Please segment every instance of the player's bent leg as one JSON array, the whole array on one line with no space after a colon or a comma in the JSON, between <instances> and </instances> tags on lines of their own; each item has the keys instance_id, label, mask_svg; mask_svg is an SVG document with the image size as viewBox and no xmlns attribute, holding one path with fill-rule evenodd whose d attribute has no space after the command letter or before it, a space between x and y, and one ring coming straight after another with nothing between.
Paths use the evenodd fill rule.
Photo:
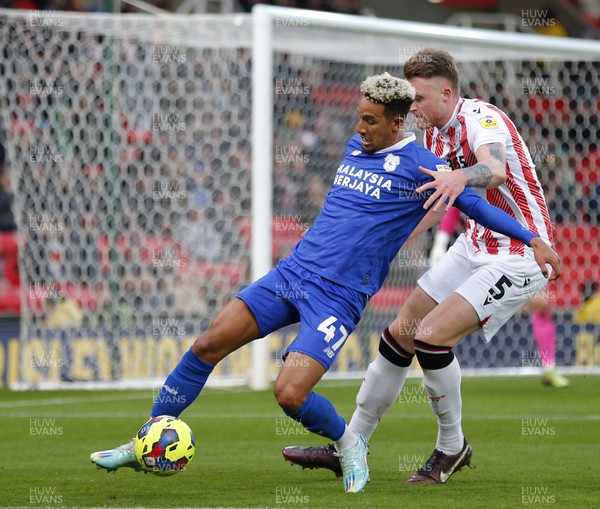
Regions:
<instances>
[{"instance_id":1,"label":"player's bent leg","mask_svg":"<svg viewBox=\"0 0 600 509\"><path fill-rule=\"evenodd\" d=\"M297 411L302 405L316 383L321 378L325 371L324 367L314 360L303 354L292 351L287 357L284 365L275 383L274 389L275 397L285 413ZM290 446L283 449L282 453L285 459L293 464L299 464L303 469L326 468L331 470L339 477L343 476L338 454L335 445L331 444L326 446L318 447ZM313 379L299 387L299 380L296 376L298 368L304 364L313 366L314 372ZM309 385L308 391L304 386Z\"/></svg>"},{"instance_id":2,"label":"player's bent leg","mask_svg":"<svg viewBox=\"0 0 600 509\"><path fill-rule=\"evenodd\" d=\"M238 298L233 298L221 311L211 323L206 331L196 339L191 349L199 357L208 363L215 365L226 356L259 337L259 328L255 317L245 302Z\"/></svg>"},{"instance_id":3,"label":"player's bent leg","mask_svg":"<svg viewBox=\"0 0 600 509\"><path fill-rule=\"evenodd\" d=\"M336 411L328 399L316 393L312 389L325 373L325 367L320 363L311 357L299 352L291 351L288 355L275 383L274 391L277 401L287 415L300 423L308 430L336 441L336 451L339 455L342 473L344 478L344 487L346 492L361 492L369 480L369 471L366 459L368 452L368 446L366 440L361 436L355 434L347 428L344 420Z\"/></svg>"},{"instance_id":4,"label":"player's bent leg","mask_svg":"<svg viewBox=\"0 0 600 509\"><path fill-rule=\"evenodd\" d=\"M274 385L274 393L278 403L285 413L292 413L298 410L302 406L314 387L326 372L325 367L320 363L311 357L302 353L295 351L290 351L286 357L284 364L279 373Z\"/></svg>"},{"instance_id":5,"label":"player's bent leg","mask_svg":"<svg viewBox=\"0 0 600 509\"><path fill-rule=\"evenodd\" d=\"M403 350L392 336L387 328L380 338L379 352L374 360L369 365L362 384L356 398L357 406L348 427L351 432L362 436L368 442L380 419L396 399L404 383L413 355ZM333 444L315 447L297 446L286 447L282 452L285 459L304 468L314 469L322 468L332 470L338 477L342 475L340 460L337 450Z\"/></svg>"},{"instance_id":6,"label":"player's bent leg","mask_svg":"<svg viewBox=\"0 0 600 509\"><path fill-rule=\"evenodd\" d=\"M363 436L369 441L380 420L397 399L405 383L414 354L402 348L394 337L389 329L385 329L380 338L378 353L368 367L356 398L356 408L348 425L351 430Z\"/></svg>"},{"instance_id":7,"label":"player's bent leg","mask_svg":"<svg viewBox=\"0 0 600 509\"><path fill-rule=\"evenodd\" d=\"M383 332L380 341L378 354L368 367L356 399L357 406L348 426L351 431L364 437L368 443L380 420L395 401L403 387L414 354L413 339L421 319L438 304L418 286L410 295L394 322ZM343 475L338 454L333 443L322 446L288 446L282 452L284 458L293 464L298 464L304 469L329 469L338 477Z\"/></svg>"},{"instance_id":8,"label":"player's bent leg","mask_svg":"<svg viewBox=\"0 0 600 509\"><path fill-rule=\"evenodd\" d=\"M415 339L429 343L436 346L452 348L461 339L468 334L481 328L481 323L476 311L470 303L463 297L457 293L453 293L442 302L431 310L423 319L420 323L415 335Z\"/></svg>"},{"instance_id":9,"label":"player's bent leg","mask_svg":"<svg viewBox=\"0 0 600 509\"><path fill-rule=\"evenodd\" d=\"M438 304L427 292L417 285L404 304L394 322L389 326L389 330L393 337L401 347L411 354L415 353L413 341L422 321Z\"/></svg>"},{"instance_id":10,"label":"player's bent leg","mask_svg":"<svg viewBox=\"0 0 600 509\"><path fill-rule=\"evenodd\" d=\"M150 416L166 415L177 417L189 406L193 403L202 390L215 365L227 355L258 337L259 329L255 318L245 302L240 299L235 298L226 305L209 326L208 330L198 337L188 352L186 352L179 363L167 378L156 400Z\"/></svg>"},{"instance_id":11,"label":"player's bent leg","mask_svg":"<svg viewBox=\"0 0 600 509\"><path fill-rule=\"evenodd\" d=\"M177 417L195 400L203 388L216 363L230 353L258 337L259 332L256 320L249 308L242 300L235 298L227 304L211 324L206 332L201 335L184 355L179 363L167 378L152 408L151 417L166 415ZM123 467L139 469L134 450L134 438L127 443L114 449L92 453L89 458L99 467L111 472Z\"/></svg>"},{"instance_id":12,"label":"player's bent leg","mask_svg":"<svg viewBox=\"0 0 600 509\"><path fill-rule=\"evenodd\" d=\"M460 366L452 351L452 346L465 335L480 328L479 317L470 303L458 294L452 294L424 318L415 336L415 351L424 374L423 380L430 404L438 422L438 435L435 450L427 462L405 482L409 484L445 483L452 474L471 462L472 451L463 434L461 425L462 413L462 403L460 390L461 380Z\"/></svg>"},{"instance_id":13,"label":"player's bent leg","mask_svg":"<svg viewBox=\"0 0 600 509\"><path fill-rule=\"evenodd\" d=\"M416 287L407 300L396 319L381 335L378 353L373 361L369 365L356 399L357 406L349 425L351 430L364 436L368 442L381 419L397 398L404 385L414 354L413 341L421 320L438 304L419 287Z\"/></svg>"}]
</instances>

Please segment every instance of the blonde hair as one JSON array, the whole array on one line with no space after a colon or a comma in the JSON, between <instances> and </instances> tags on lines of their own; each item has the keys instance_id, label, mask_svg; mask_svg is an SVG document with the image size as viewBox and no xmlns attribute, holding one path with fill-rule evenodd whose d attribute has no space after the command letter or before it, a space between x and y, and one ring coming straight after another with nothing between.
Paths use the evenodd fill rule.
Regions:
<instances>
[{"instance_id":1,"label":"blonde hair","mask_svg":"<svg viewBox=\"0 0 600 509\"><path fill-rule=\"evenodd\" d=\"M371 76L364 80L360 88L361 93L368 99L374 102L385 106L386 115L391 117L400 116L404 117L408 112L416 94L415 90L409 82L403 79L395 77L386 72L382 74Z\"/></svg>"}]
</instances>

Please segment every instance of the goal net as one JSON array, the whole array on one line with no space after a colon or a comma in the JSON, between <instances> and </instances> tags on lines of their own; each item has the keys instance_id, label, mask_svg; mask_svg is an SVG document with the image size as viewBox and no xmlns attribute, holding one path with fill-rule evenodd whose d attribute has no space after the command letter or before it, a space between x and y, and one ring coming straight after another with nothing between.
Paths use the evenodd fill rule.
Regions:
<instances>
[{"instance_id":1,"label":"goal net","mask_svg":"<svg viewBox=\"0 0 600 509\"><path fill-rule=\"evenodd\" d=\"M558 328L557 364L576 371L600 366L597 315L583 308L600 280L597 135L599 44L541 38L260 6L252 15L195 16L95 15L49 11L0 11L0 35L4 42L0 62L1 135L6 138L19 242L21 314L20 337L2 340L2 381L14 387L158 386L222 306L241 289L288 253L317 215L347 141L354 132L359 84L369 75L385 71L402 76L402 63L420 48L446 47L459 61L463 95L481 97L503 108L518 126L530 148L549 202L566 275L545 292ZM427 233L405 247L395 259L384 287L371 301L356 332L347 341L329 376L361 376L377 348L379 334L394 316L427 266L432 235ZM525 310L517 314L488 345L473 333L455 348L463 368L479 373L512 370L524 373L538 371L542 360L533 342L530 317ZM264 381L278 372L286 346L297 330L291 326L259 342L257 349L243 348L219 364L211 380L217 383L246 383L253 374Z\"/></svg>"}]
</instances>

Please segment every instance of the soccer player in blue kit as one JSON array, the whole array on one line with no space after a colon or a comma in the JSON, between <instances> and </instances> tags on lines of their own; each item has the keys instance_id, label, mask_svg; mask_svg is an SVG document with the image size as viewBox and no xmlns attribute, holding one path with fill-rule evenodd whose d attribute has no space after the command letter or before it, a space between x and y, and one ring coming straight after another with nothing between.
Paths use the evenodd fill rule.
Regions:
<instances>
[{"instance_id":1,"label":"soccer player in blue kit","mask_svg":"<svg viewBox=\"0 0 600 509\"><path fill-rule=\"evenodd\" d=\"M416 143L414 134L403 132L403 123L416 94L409 82L386 74L368 77L361 86L362 97L358 107L359 120L356 135L351 138L319 216L290 254L266 275L243 290L223 308L204 333L200 335L167 379L152 409L151 416L167 415L176 417L196 399L216 364L241 346L290 324L300 322L298 335L287 348L284 363L274 384L274 395L285 414L313 432L333 440L341 463L345 492L361 492L369 479L367 441L349 429L330 401L312 390L330 366L349 335L353 332L370 297L380 289L397 252L427 214L443 215L444 211L428 212L423 206L429 195L417 193L416 189L433 178L435 171L419 170L419 166L448 172L447 164ZM468 188L453 203L463 212L491 229L510 236L532 247L542 272L547 273L546 263L559 275L561 264L552 248L501 210L490 205ZM110 471L122 467L138 468L132 441L115 449L91 453L91 459L99 467ZM180 398L162 398L176 391Z\"/></svg>"}]
</instances>

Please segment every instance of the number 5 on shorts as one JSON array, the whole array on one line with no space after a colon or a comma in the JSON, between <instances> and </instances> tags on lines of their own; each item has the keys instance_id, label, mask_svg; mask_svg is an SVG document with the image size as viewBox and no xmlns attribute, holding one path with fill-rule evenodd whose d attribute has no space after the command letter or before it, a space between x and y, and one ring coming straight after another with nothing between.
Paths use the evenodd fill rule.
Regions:
<instances>
[{"instance_id":1,"label":"number 5 on shorts","mask_svg":"<svg viewBox=\"0 0 600 509\"><path fill-rule=\"evenodd\" d=\"M496 285L488 290L488 296L485 301L483 305L485 306L489 304L494 300L498 300L502 298L505 294L507 289L513 286L513 284L505 274L496 282Z\"/></svg>"}]
</instances>

